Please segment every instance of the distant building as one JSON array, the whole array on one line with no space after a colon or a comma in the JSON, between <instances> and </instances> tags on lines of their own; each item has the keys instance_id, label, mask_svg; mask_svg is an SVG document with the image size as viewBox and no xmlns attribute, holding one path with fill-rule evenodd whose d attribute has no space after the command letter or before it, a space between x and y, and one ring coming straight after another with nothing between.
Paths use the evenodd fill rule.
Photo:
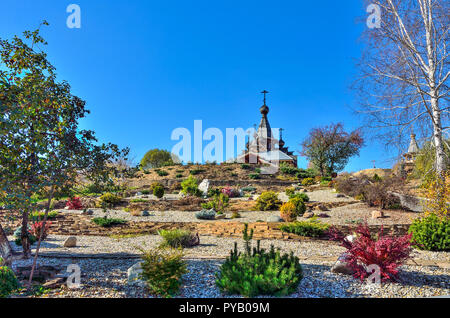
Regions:
<instances>
[{"instance_id":1,"label":"distant building","mask_svg":"<svg viewBox=\"0 0 450 318\"><path fill-rule=\"evenodd\" d=\"M282 138L282 133L283 129L280 129L280 138L279 140L273 137L272 130L267 117L270 108L266 104L266 95L268 92L264 90L262 93L264 94L264 102L260 109L260 112L262 116L259 126L251 140L247 142L245 151L237 158L239 162L253 163L258 164L272 163L273 164L284 162L297 167L297 156L285 146L285 142Z\"/></svg>"},{"instance_id":2,"label":"distant building","mask_svg":"<svg viewBox=\"0 0 450 318\"><path fill-rule=\"evenodd\" d=\"M403 158L401 166L402 174L406 176L408 174L413 171L415 163L416 157L419 151L419 148L417 142L415 138L415 134L412 133L410 136L411 138L409 146L407 152L403 154Z\"/></svg>"}]
</instances>

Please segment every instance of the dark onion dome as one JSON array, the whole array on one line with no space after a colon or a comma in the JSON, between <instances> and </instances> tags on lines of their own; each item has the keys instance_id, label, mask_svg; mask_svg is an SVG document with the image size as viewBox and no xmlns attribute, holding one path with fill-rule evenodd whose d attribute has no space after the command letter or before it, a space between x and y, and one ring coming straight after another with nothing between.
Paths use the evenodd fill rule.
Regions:
<instances>
[{"instance_id":1,"label":"dark onion dome","mask_svg":"<svg viewBox=\"0 0 450 318\"><path fill-rule=\"evenodd\" d=\"M285 144L284 140L280 139L279 142L279 148L283 148Z\"/></svg>"},{"instance_id":2,"label":"dark onion dome","mask_svg":"<svg viewBox=\"0 0 450 318\"><path fill-rule=\"evenodd\" d=\"M263 105L262 107L261 105L260 111L262 115L267 115L269 111L269 107L267 105Z\"/></svg>"}]
</instances>

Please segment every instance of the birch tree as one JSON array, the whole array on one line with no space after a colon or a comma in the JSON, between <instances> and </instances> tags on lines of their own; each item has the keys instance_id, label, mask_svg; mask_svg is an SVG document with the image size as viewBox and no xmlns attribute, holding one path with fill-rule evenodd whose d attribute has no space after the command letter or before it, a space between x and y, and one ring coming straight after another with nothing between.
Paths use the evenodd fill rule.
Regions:
<instances>
[{"instance_id":1,"label":"birch tree","mask_svg":"<svg viewBox=\"0 0 450 318\"><path fill-rule=\"evenodd\" d=\"M356 83L360 106L359 112L365 115L368 127L377 129L376 136L385 137L386 142L401 144L412 130L420 137L434 143L436 153L434 166L435 174L442 179L449 160L443 147L449 147L445 140L449 128L449 94L448 79L450 75L448 54L449 36L449 16L450 2L443 0L367 0L366 5L373 4L381 10L380 24L370 28L370 22L363 35L364 51L359 62L360 76Z\"/></svg>"}]
</instances>

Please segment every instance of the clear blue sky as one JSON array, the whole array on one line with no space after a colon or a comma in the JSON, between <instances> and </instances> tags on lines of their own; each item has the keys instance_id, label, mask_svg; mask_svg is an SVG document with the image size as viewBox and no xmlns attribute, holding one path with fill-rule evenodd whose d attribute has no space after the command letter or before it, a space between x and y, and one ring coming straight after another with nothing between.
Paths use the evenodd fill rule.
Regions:
<instances>
[{"instance_id":1,"label":"clear blue sky","mask_svg":"<svg viewBox=\"0 0 450 318\"><path fill-rule=\"evenodd\" d=\"M273 127L283 127L286 144L292 150L300 150L299 144L313 127L340 121L350 130L362 124L350 109L356 105L349 87L355 74L354 59L360 55L361 44L357 41L366 23L358 23L357 19L367 14L360 0L286 1L228 1L70 0L15 0L2 3L0 14L0 37L9 38L26 30L35 29L44 18L51 26L43 28L43 34L49 44L46 49L50 60L56 68L60 79L65 79L72 85L73 93L86 100L91 113L82 124L83 128L95 130L100 140L130 147L133 155L139 160L147 150L158 147L170 150L176 142L169 139L172 131L179 126L193 130L193 120L203 119L203 128L216 127L224 131L228 127L247 128L260 121L259 108L262 102L261 90L268 89L269 121ZM353 158L345 170L352 171L372 167L371 160L376 160L377 167L390 167L389 157L382 145L378 145L369 140L360 157ZM66 6L76 2L81 8L81 29L69 29L66 25ZM299 166L306 167L306 159L300 159Z\"/></svg>"}]
</instances>

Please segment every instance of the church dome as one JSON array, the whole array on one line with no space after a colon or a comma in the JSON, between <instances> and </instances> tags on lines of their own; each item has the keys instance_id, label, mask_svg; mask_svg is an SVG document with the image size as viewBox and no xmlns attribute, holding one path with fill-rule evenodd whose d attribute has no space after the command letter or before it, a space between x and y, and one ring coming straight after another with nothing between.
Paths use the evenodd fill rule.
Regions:
<instances>
[{"instance_id":1,"label":"church dome","mask_svg":"<svg viewBox=\"0 0 450 318\"><path fill-rule=\"evenodd\" d=\"M285 144L284 140L280 139L279 142L279 148L283 148Z\"/></svg>"},{"instance_id":2,"label":"church dome","mask_svg":"<svg viewBox=\"0 0 450 318\"><path fill-rule=\"evenodd\" d=\"M260 111L262 115L267 115L269 111L269 107L267 105L263 105L262 107L261 105Z\"/></svg>"}]
</instances>

